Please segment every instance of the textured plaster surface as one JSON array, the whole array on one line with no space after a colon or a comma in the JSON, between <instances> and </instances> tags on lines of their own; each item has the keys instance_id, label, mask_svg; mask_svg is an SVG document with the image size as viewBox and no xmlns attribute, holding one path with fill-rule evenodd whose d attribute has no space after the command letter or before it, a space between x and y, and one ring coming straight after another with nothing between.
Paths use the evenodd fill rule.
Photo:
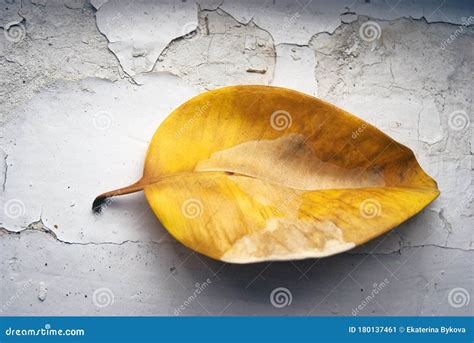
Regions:
<instances>
[{"instance_id":1,"label":"textured plaster surface","mask_svg":"<svg viewBox=\"0 0 474 343\"><path fill-rule=\"evenodd\" d=\"M472 66L474 52L473 7L468 1L401 1L392 3L384 1L287 1L152 1L10 0L0 4L0 310L2 315L261 315L473 315L473 224L472 191L474 137L472 129ZM372 242L347 253L325 259L248 265L233 265L214 261L188 250L170 236L153 215L141 193L110 200L98 217L90 211L91 201L97 193L131 183L140 177L144 155L152 134L173 108L200 92L231 84L265 84L289 87L325 99L367 120L413 150L423 168L437 180L442 195L419 215ZM272 305L272 291L284 286L285 306ZM362 129L352 139L365 134Z\"/></svg>"}]
</instances>

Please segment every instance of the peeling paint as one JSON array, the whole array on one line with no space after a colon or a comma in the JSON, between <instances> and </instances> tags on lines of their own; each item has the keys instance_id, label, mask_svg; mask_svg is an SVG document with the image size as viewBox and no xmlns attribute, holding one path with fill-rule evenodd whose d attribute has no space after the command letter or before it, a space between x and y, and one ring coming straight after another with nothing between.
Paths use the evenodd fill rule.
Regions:
<instances>
[{"instance_id":1,"label":"peeling paint","mask_svg":"<svg viewBox=\"0 0 474 343\"><path fill-rule=\"evenodd\" d=\"M455 24L462 24L468 16L474 12L474 4L461 0L439 3L427 0L404 0L391 3L384 0L363 1L359 0L341 0L328 2L323 0L285 1L274 2L253 0L247 1L224 0L220 7L243 24L252 21L272 35L277 45L283 43L306 45L312 36L323 32L332 33L339 27L343 20L347 23L355 20L357 15L383 20L392 20L403 18L425 19L429 22L445 22ZM353 13L351 19L347 19L347 13Z\"/></svg>"},{"instance_id":2,"label":"peeling paint","mask_svg":"<svg viewBox=\"0 0 474 343\"><path fill-rule=\"evenodd\" d=\"M16 33L16 39L8 39L5 32L0 31L0 123L13 112L16 107L20 106L36 95L38 91L56 79L75 80L90 77L106 78L115 81L121 79L120 68L113 54L108 51L106 39L97 30L95 19L92 7L85 4L81 11L67 8L61 1L47 1L44 6L38 6L32 3L23 1L21 11L23 20ZM10 6L15 6L21 2L18 0Z\"/></svg>"},{"instance_id":3,"label":"peeling paint","mask_svg":"<svg viewBox=\"0 0 474 343\"><path fill-rule=\"evenodd\" d=\"M126 73L132 76L142 73L151 71L161 53L172 40L185 35L196 29L197 25L197 5L191 2L177 2L173 0L154 2L143 0L134 0L129 2L123 1L101 3L96 14L98 28L108 39L110 49L117 57ZM137 50L142 51L141 55L136 53ZM173 7L173 11L166 10Z\"/></svg>"},{"instance_id":4,"label":"peeling paint","mask_svg":"<svg viewBox=\"0 0 474 343\"><path fill-rule=\"evenodd\" d=\"M227 14L221 11L200 11L198 34L187 39L183 39L172 42L162 54L155 67L154 71L167 71L179 76L187 82L204 90L235 84L269 84L273 77L275 65L275 51L272 37L266 32L252 24L244 25L240 24Z\"/></svg>"}]
</instances>

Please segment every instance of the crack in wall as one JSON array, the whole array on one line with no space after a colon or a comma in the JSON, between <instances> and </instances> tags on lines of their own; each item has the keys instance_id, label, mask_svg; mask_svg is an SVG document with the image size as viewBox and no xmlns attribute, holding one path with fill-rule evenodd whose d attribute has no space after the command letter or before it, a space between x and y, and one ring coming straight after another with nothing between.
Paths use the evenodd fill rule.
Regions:
<instances>
[{"instance_id":1,"label":"crack in wall","mask_svg":"<svg viewBox=\"0 0 474 343\"><path fill-rule=\"evenodd\" d=\"M39 232L48 235L56 241L63 244L70 245L80 245L84 246L91 245L116 245L120 246L128 243L139 244L156 244L158 245L169 242L167 241L155 241L151 240L147 241L133 240L125 240L121 242L113 242L109 241L99 242L75 242L67 241L60 239L54 231L49 228L45 226L41 218L39 220L31 223L25 228L21 230L17 231L12 231L0 226L0 238L3 234L12 235L20 235L26 232Z\"/></svg>"},{"instance_id":2,"label":"crack in wall","mask_svg":"<svg viewBox=\"0 0 474 343\"><path fill-rule=\"evenodd\" d=\"M438 214L441 221L443 225L443 230L444 228L447 232L446 238L445 241L445 245L448 245L448 242L449 238L453 231L452 228L451 224L448 220L446 216L444 214L444 209L441 209Z\"/></svg>"},{"instance_id":3,"label":"crack in wall","mask_svg":"<svg viewBox=\"0 0 474 343\"><path fill-rule=\"evenodd\" d=\"M7 161L8 155L4 149L0 148L3 154L3 160L4 166L2 187L3 192L5 192L6 188L7 179L8 175L8 165Z\"/></svg>"},{"instance_id":4,"label":"crack in wall","mask_svg":"<svg viewBox=\"0 0 474 343\"><path fill-rule=\"evenodd\" d=\"M72 242L63 240L59 238L54 231L45 226L41 218L39 220L31 223L24 229L17 231L12 231L0 226L0 236L4 234L11 235L20 235L26 232L38 232L50 236L57 242L68 245L80 245L84 246L91 245L116 245L121 246L129 243L136 244L155 244L159 245L165 243L170 243L181 244L177 241L155 241L151 240L147 241L133 240L125 240L121 242L113 242L109 241L99 242ZM473 252L474 249L467 249L454 247L444 246L436 244L422 244L420 245L400 245L399 249L389 252L365 252L357 253L346 252L343 254L359 256L373 255L374 256L397 255L401 255L403 249L418 249L428 247L466 252Z\"/></svg>"},{"instance_id":5,"label":"crack in wall","mask_svg":"<svg viewBox=\"0 0 474 343\"><path fill-rule=\"evenodd\" d=\"M473 252L474 250L474 249L468 249L455 247L445 246L437 244L422 244L418 245L401 245L400 248L389 252L367 252L355 253L347 252L345 253L349 255L374 256L399 255L401 255L402 251L402 250L409 249L418 249L428 247L432 247L442 249L458 251L469 252Z\"/></svg>"}]
</instances>

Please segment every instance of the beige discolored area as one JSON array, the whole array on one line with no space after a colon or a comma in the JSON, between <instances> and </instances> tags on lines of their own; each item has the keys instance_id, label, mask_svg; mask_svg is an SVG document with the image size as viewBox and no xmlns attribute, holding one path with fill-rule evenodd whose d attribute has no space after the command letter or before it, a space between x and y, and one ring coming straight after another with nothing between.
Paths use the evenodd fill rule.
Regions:
<instances>
[{"instance_id":1,"label":"beige discolored area","mask_svg":"<svg viewBox=\"0 0 474 343\"><path fill-rule=\"evenodd\" d=\"M271 219L267 222L267 226L259 231L245 236L236 241L232 246L220 259L224 261L234 263L243 263L258 262L264 260L295 260L307 258L318 258L332 255L352 249L355 245L353 242L345 242L340 228L330 221L319 222L315 221L307 221L296 219L283 219Z\"/></svg>"},{"instance_id":2,"label":"beige discolored area","mask_svg":"<svg viewBox=\"0 0 474 343\"><path fill-rule=\"evenodd\" d=\"M311 138L302 134L292 133L272 140L250 141L213 153L209 159L201 161L196 165L195 171L225 171L238 173L269 181L289 187L304 190L371 187L382 187L386 185L382 174L379 170L360 167L350 168L343 168L333 163L322 161L307 142Z\"/></svg>"},{"instance_id":3,"label":"beige discolored area","mask_svg":"<svg viewBox=\"0 0 474 343\"><path fill-rule=\"evenodd\" d=\"M302 214L301 209L303 202L304 191L267 183L258 179L240 176L227 176L227 178L249 197L254 199L260 206L270 206L275 209L277 218L268 218L265 226L252 231L235 241L225 254L220 259L224 261L234 263L244 263L257 262L265 260L293 260L315 257L325 257L354 248L354 243L345 241L342 230L329 220L318 221L309 219L300 219Z\"/></svg>"}]
</instances>

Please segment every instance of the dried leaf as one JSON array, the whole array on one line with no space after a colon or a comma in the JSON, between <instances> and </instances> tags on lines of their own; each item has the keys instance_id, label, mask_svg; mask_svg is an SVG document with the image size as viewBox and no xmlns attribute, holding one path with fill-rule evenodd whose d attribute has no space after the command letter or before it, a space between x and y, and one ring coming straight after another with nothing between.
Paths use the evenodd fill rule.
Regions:
<instances>
[{"instance_id":1,"label":"dried leaf","mask_svg":"<svg viewBox=\"0 0 474 343\"><path fill-rule=\"evenodd\" d=\"M172 235L188 247L210 257L232 263L246 263L273 260L287 260L334 255L364 243L386 232L416 214L439 195L436 182L421 169L411 150L395 141L368 123L326 102L292 90L265 86L232 86L208 92L189 100L174 111L157 130L148 149L143 178L131 186L102 194L95 200L93 207L97 209L106 197L143 190L155 214Z\"/></svg>"}]
</instances>

